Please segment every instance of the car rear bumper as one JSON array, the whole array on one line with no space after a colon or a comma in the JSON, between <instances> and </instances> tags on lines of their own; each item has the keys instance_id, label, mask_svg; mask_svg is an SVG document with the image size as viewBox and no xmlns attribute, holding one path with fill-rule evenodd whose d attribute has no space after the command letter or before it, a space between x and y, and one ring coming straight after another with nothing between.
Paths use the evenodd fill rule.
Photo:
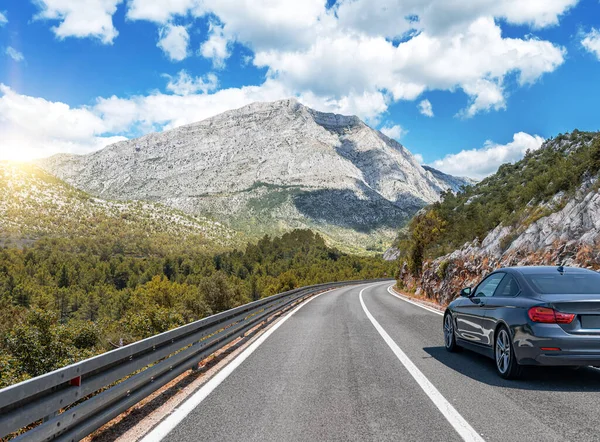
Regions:
<instances>
[{"instance_id":1,"label":"car rear bumper","mask_svg":"<svg viewBox=\"0 0 600 442\"><path fill-rule=\"evenodd\" d=\"M600 354L554 354L542 353L529 363L523 363L523 365L533 365L556 366L600 366Z\"/></svg>"},{"instance_id":2,"label":"car rear bumper","mask_svg":"<svg viewBox=\"0 0 600 442\"><path fill-rule=\"evenodd\" d=\"M600 366L600 334L585 335L567 334L560 326L553 324L537 324L520 330L515 330L515 352L518 362L523 365L573 366L583 366L587 365Z\"/></svg>"}]
</instances>

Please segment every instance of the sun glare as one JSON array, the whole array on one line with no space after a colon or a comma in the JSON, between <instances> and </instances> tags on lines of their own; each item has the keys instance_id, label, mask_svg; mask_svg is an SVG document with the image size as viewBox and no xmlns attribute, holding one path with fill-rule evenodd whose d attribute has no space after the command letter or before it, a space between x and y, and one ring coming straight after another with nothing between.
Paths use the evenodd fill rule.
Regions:
<instances>
[{"instance_id":1,"label":"sun glare","mask_svg":"<svg viewBox=\"0 0 600 442\"><path fill-rule=\"evenodd\" d=\"M19 162L27 162L32 161L40 157L39 153L32 149L31 148L15 145L4 146L0 145L0 160L5 160Z\"/></svg>"}]
</instances>

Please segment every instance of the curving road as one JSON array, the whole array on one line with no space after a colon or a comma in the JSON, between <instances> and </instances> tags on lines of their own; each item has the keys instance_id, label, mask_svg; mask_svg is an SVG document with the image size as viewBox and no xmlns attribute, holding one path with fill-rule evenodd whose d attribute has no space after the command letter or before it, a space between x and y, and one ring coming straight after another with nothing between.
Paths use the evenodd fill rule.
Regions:
<instances>
[{"instance_id":1,"label":"curving road","mask_svg":"<svg viewBox=\"0 0 600 442\"><path fill-rule=\"evenodd\" d=\"M469 352L449 355L443 347L440 315L393 296L388 292L389 282L333 290L317 296L273 327L147 436L145 441L160 440L178 442L219 440L230 441L293 441L300 440L355 441L510 440L552 441L565 440L599 440L600 370L589 368L576 370L558 368L529 370L522 381L506 381L496 376L493 361Z\"/></svg>"}]
</instances>

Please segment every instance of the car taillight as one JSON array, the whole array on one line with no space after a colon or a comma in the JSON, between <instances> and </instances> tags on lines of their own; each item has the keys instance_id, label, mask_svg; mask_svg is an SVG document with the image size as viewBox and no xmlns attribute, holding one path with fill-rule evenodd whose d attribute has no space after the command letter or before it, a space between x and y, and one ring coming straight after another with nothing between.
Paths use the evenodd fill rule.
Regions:
<instances>
[{"instance_id":1,"label":"car taillight","mask_svg":"<svg viewBox=\"0 0 600 442\"><path fill-rule=\"evenodd\" d=\"M572 322L575 317L575 314L564 313L555 310L551 308L543 307L533 307L528 310L528 317L534 322L545 323L568 324Z\"/></svg>"}]
</instances>

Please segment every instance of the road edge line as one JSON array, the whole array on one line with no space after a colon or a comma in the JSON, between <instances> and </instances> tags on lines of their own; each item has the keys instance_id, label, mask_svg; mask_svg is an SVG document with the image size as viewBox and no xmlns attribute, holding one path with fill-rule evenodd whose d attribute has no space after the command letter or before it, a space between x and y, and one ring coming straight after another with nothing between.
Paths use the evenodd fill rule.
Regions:
<instances>
[{"instance_id":1,"label":"road edge line","mask_svg":"<svg viewBox=\"0 0 600 442\"><path fill-rule=\"evenodd\" d=\"M225 366L185 401L181 404L169 415L161 422L143 437L139 442L159 442L165 437L206 398L240 365L272 334L293 315L304 306L318 297L335 289L332 289L318 294L309 298L284 316L234 359Z\"/></svg>"},{"instance_id":2,"label":"road edge line","mask_svg":"<svg viewBox=\"0 0 600 442\"><path fill-rule=\"evenodd\" d=\"M401 349L371 314L364 303L363 296L363 291L374 286L369 286L362 289L359 294L359 300L364 311L370 321L399 360L442 414L452 426L463 440L469 442L484 442L484 439L477 432L436 388Z\"/></svg>"},{"instance_id":3,"label":"road edge line","mask_svg":"<svg viewBox=\"0 0 600 442\"><path fill-rule=\"evenodd\" d=\"M388 287L387 291L393 296L406 302L414 305L429 311L438 315L443 316L444 313L435 309L421 304L415 301L413 301L405 297L400 295L393 290L394 285L393 284Z\"/></svg>"}]
</instances>

